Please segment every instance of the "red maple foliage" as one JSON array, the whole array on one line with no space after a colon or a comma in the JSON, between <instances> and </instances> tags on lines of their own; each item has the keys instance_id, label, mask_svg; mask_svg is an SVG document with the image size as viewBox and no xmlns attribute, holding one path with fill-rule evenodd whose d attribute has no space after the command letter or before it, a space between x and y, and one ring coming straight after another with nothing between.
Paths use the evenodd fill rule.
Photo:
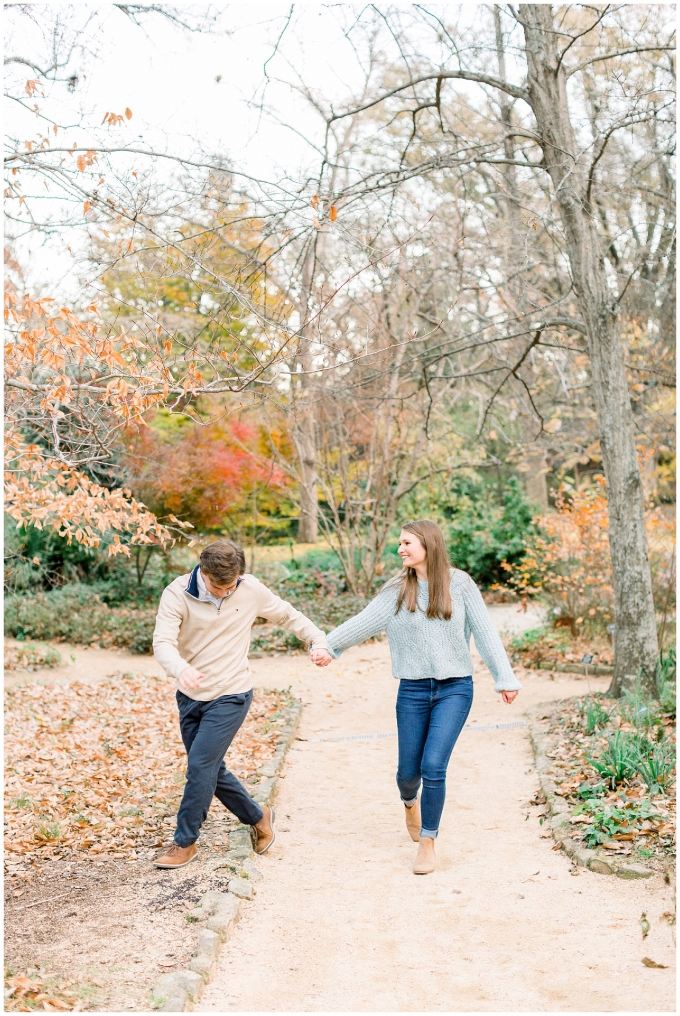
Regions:
<instances>
[{"instance_id":1,"label":"red maple foliage","mask_svg":"<svg viewBox=\"0 0 680 1016\"><path fill-rule=\"evenodd\" d=\"M229 519L250 510L251 495L257 490L259 505L286 489L286 475L260 450L258 432L242 421L219 422L204 426L190 422L179 429L166 427L161 413L149 426L129 431L127 440L130 485L138 497L160 518L173 515L190 522L198 531L223 530Z\"/></svg>"}]
</instances>

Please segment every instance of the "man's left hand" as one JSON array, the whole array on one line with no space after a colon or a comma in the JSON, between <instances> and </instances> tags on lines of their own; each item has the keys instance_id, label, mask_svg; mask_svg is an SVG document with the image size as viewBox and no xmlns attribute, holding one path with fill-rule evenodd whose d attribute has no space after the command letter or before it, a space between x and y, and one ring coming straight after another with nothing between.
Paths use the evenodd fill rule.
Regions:
<instances>
[{"instance_id":1,"label":"man's left hand","mask_svg":"<svg viewBox=\"0 0 680 1016\"><path fill-rule=\"evenodd\" d=\"M322 649L312 649L310 652L310 659L317 667L324 667L328 665L332 662L332 657L326 649Z\"/></svg>"}]
</instances>

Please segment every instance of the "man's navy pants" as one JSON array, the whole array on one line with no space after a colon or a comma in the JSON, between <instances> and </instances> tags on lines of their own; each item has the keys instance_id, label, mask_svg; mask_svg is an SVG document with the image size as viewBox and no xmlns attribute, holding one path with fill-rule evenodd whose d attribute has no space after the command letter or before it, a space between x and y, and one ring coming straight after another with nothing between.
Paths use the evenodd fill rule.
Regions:
<instances>
[{"instance_id":1,"label":"man's navy pants","mask_svg":"<svg viewBox=\"0 0 680 1016\"><path fill-rule=\"evenodd\" d=\"M233 774L226 769L223 759L232 741L245 719L254 694L251 690L242 694L226 695L210 701L197 701L177 690L181 735L188 755L187 781L178 814L174 840L180 847L187 847L196 841L214 796L245 825L254 825L262 819L263 811Z\"/></svg>"}]
</instances>

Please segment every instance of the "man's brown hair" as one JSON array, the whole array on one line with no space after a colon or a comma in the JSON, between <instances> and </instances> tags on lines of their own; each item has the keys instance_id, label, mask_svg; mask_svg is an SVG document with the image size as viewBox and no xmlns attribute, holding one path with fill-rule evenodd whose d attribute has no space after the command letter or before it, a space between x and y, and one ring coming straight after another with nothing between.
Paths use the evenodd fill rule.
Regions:
<instances>
[{"instance_id":1,"label":"man's brown hair","mask_svg":"<svg viewBox=\"0 0 680 1016\"><path fill-rule=\"evenodd\" d=\"M212 579L217 586L223 586L228 585L245 572L245 554L241 547L226 538L215 542L204 548L200 556L200 566L202 573Z\"/></svg>"}]
</instances>

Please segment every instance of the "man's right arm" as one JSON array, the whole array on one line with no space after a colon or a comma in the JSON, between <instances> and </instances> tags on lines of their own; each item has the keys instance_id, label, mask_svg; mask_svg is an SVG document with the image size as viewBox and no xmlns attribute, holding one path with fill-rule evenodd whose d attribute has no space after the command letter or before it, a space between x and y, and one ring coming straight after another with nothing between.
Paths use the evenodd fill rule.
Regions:
<instances>
[{"instance_id":1,"label":"man's right arm","mask_svg":"<svg viewBox=\"0 0 680 1016\"><path fill-rule=\"evenodd\" d=\"M178 639L183 618L173 592L166 588L161 597L153 638L153 651L156 659L168 675L179 681L180 676L185 669L190 666L187 661L183 659L178 649Z\"/></svg>"}]
</instances>

